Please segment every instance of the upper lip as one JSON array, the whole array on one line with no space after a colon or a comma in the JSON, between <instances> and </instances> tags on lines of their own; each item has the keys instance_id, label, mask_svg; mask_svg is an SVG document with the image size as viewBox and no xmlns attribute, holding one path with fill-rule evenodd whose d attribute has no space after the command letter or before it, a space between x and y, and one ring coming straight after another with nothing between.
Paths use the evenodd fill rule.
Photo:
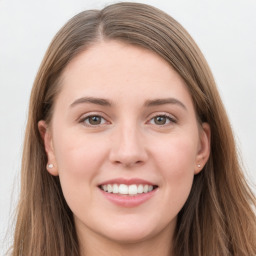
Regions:
<instances>
[{"instance_id":1,"label":"upper lip","mask_svg":"<svg viewBox=\"0 0 256 256\"><path fill-rule=\"evenodd\" d=\"M109 184L122 184L131 185L133 184L140 185L138 184L147 185L145 184L150 185L157 186L157 185L153 183L143 179L135 178L128 179L124 178L115 178L117 179L113 179L105 181L99 184L99 186Z\"/></svg>"}]
</instances>

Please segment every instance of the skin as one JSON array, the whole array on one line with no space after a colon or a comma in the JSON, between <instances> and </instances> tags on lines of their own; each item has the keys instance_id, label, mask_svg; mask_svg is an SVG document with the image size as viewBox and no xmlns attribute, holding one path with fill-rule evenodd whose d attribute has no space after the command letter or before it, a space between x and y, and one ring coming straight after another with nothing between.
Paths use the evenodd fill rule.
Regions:
<instances>
[{"instance_id":1,"label":"skin","mask_svg":"<svg viewBox=\"0 0 256 256\"><path fill-rule=\"evenodd\" d=\"M44 141L49 163L53 163L53 168L48 168L48 172L54 175L59 175L64 196L73 213L81 249L81 255L171 255L173 234L176 223L177 215L186 201L190 192L194 176L201 171L209 156L210 146L210 129L208 124L198 124L192 99L182 78L159 56L145 49L114 41L99 42L77 56L67 65L62 76L61 91L56 99L51 124L47 125L43 120L38 123L40 132ZM139 206L128 208L115 205L104 197L98 186L101 182L116 178L138 178L146 180L158 186L154 196ZM111 105L105 106L88 102L81 102L83 97L101 98L107 100ZM173 98L172 103L148 105L149 100ZM89 123L93 120L87 117L100 115L99 124Z\"/></svg>"}]
</instances>

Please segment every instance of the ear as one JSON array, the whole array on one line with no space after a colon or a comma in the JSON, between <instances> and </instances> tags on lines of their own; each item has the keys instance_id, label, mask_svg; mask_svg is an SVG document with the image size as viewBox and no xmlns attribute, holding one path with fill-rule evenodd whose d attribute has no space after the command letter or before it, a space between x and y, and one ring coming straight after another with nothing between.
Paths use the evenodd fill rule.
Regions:
<instances>
[{"instance_id":1,"label":"ear","mask_svg":"<svg viewBox=\"0 0 256 256\"><path fill-rule=\"evenodd\" d=\"M200 139L199 143L198 150L196 158L196 163L195 170L194 174L198 174L203 168L208 160L210 155L211 136L211 132L210 127L208 123L203 123L200 128L199 133L199 139Z\"/></svg>"},{"instance_id":2,"label":"ear","mask_svg":"<svg viewBox=\"0 0 256 256\"><path fill-rule=\"evenodd\" d=\"M52 134L50 128L43 119L38 122L38 126L39 132L44 143L45 152L46 152L48 160L46 168L48 172L52 175L57 176L58 174L58 172L56 160L53 145Z\"/></svg>"}]
</instances>

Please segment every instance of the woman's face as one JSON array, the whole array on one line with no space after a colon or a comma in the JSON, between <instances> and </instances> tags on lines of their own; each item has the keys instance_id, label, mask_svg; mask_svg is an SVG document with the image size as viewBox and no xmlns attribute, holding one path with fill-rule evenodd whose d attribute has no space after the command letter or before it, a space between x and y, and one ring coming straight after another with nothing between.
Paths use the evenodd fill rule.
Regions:
<instances>
[{"instance_id":1,"label":"woman's face","mask_svg":"<svg viewBox=\"0 0 256 256\"><path fill-rule=\"evenodd\" d=\"M158 236L170 236L175 226L177 214L183 206L189 195L195 174L201 171L209 155L209 128L207 124L199 126L191 97L183 80L161 57L147 50L119 42L111 41L96 44L73 59L64 71L61 83L62 89L56 100L51 124L48 128L44 121L39 121L39 128L44 139L48 160L54 167L47 170L53 175L59 175L64 196L73 214L78 233L83 235L92 234L119 242L141 241Z\"/></svg>"}]
</instances>

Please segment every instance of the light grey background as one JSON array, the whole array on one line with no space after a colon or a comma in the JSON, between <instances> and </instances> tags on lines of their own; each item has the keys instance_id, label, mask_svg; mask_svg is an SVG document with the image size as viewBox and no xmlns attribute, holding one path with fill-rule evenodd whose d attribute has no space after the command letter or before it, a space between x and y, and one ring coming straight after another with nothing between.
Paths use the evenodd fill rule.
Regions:
<instances>
[{"instance_id":1,"label":"light grey background","mask_svg":"<svg viewBox=\"0 0 256 256\"><path fill-rule=\"evenodd\" d=\"M17 199L19 188L19 176L23 139L28 108L29 97L32 84L44 54L52 38L61 26L71 17L84 9L101 8L108 4L117 1L59 0L0 0L0 116L1 120L0 133L0 256L11 242L12 228L11 222ZM218 87L227 110L235 133L238 146L242 156L247 176L251 183L256 183L256 78L256 0L250 0L150 0L142 2L153 5L165 11L175 18L187 29L198 44L207 59L215 77ZM9 233L5 236L7 229Z\"/></svg>"}]
</instances>

